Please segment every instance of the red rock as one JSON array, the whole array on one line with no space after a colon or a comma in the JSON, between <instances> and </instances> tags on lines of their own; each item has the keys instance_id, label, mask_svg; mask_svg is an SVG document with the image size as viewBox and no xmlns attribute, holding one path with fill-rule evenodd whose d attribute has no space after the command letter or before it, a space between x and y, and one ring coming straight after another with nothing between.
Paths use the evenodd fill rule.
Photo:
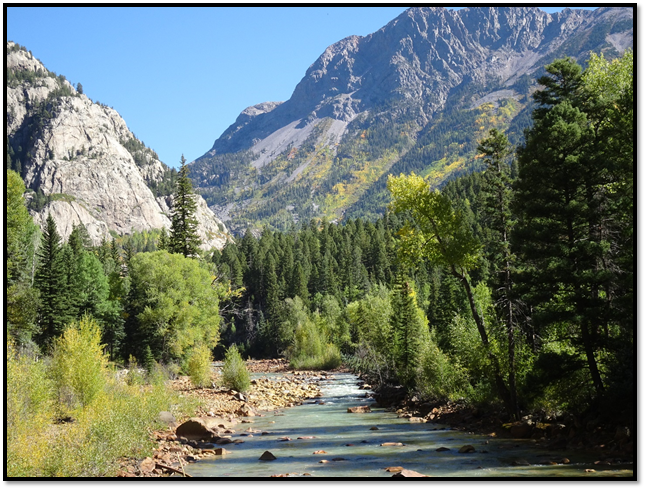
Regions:
<instances>
[{"instance_id":1,"label":"red rock","mask_svg":"<svg viewBox=\"0 0 646 490\"><path fill-rule=\"evenodd\" d=\"M218 434L206 426L205 422L201 419L196 417L190 419L179 426L175 431L177 437L182 437L189 440L210 440Z\"/></svg>"},{"instance_id":2,"label":"red rock","mask_svg":"<svg viewBox=\"0 0 646 490\"><path fill-rule=\"evenodd\" d=\"M405 478L410 477L414 478L427 477L427 475L422 474L412 470L403 469L403 470L393 475L393 478Z\"/></svg>"},{"instance_id":3,"label":"red rock","mask_svg":"<svg viewBox=\"0 0 646 490\"><path fill-rule=\"evenodd\" d=\"M322 450L318 450L314 452L312 453L314 454L327 454L326 451Z\"/></svg>"},{"instance_id":4,"label":"red rock","mask_svg":"<svg viewBox=\"0 0 646 490\"><path fill-rule=\"evenodd\" d=\"M400 442L385 442L387 443L382 443L381 446L404 446L404 444Z\"/></svg>"}]
</instances>

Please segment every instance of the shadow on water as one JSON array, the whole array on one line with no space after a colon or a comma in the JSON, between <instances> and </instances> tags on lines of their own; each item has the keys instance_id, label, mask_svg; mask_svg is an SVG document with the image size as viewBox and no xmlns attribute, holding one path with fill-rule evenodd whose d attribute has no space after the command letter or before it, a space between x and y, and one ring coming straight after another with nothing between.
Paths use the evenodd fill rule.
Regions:
<instances>
[{"instance_id":1,"label":"shadow on water","mask_svg":"<svg viewBox=\"0 0 646 490\"><path fill-rule=\"evenodd\" d=\"M594 472L586 472L595 460L593 454L578 452L548 451L535 443L470 434L432 423L420 424L412 423L380 408L372 408L370 413L347 413L348 407L373 403L361 395L366 393L358 388L356 376L343 374L321 384L323 405L309 403L253 418L253 423L237 425L237 432L242 435L247 428L269 432L263 436L255 432L252 437L244 437L245 443L225 445L230 454L202 460L190 466L189 472L193 477L237 478L269 477L274 474L307 473L314 477L353 477L368 478L391 477L391 473L385 472L386 467L399 466L435 477L446 478L462 477L477 478L541 478L632 477L632 465L605 467L603 472L597 465ZM259 457L268 450L278 458L273 461L260 461ZM471 444L476 452L459 453L460 447ZM570 460L571 464L554 464L566 457ZM388 442L402 443L402 446L381 446ZM291 441L279 441L280 437L290 437ZM436 451L442 446L448 451ZM326 451L322 454L312 454L316 451Z\"/></svg>"}]
</instances>

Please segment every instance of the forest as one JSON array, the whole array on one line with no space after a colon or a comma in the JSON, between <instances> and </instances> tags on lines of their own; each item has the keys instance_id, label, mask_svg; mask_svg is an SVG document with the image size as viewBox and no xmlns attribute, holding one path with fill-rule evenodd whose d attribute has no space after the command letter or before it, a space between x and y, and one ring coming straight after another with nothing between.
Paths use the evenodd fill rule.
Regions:
<instances>
[{"instance_id":1,"label":"forest","mask_svg":"<svg viewBox=\"0 0 646 490\"><path fill-rule=\"evenodd\" d=\"M172 229L112 239L94 247L80 224L64 243L51 216L41 232L30 217L23 198L25 188L17 172L7 169L6 248L6 329L12 353L34 359L51 356L70 327L89 322L97 326L108 362L118 365L166 366L173 372L188 372L191 356L207 347L216 360L234 343L244 358L287 357L295 370L331 369L343 364L381 385L399 385L424 400L457 401L477 407L501 407L511 421L533 412L552 417L593 412L606 419L622 417L632 420L635 397L634 234L634 137L633 54L630 50L614 61L592 54L585 69L569 58L559 59L548 65L535 95L531 126L525 129L524 140L514 148L504 133L494 128L476 144L483 171L464 174L438 189L428 183L433 177L406 173L389 176L386 185L391 198L387 211L376 220L353 218L337 224L315 219L283 231L251 229L219 251L201 252L191 238L191 203L177 198L193 191L184 164L172 181L176 188Z\"/></svg>"}]
</instances>

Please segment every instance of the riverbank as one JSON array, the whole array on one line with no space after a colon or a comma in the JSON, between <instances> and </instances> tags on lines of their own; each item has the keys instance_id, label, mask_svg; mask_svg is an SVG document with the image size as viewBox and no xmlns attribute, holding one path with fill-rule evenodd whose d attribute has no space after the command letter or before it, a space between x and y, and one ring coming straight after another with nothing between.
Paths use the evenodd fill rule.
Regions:
<instances>
[{"instance_id":1,"label":"riverbank","mask_svg":"<svg viewBox=\"0 0 646 490\"><path fill-rule=\"evenodd\" d=\"M155 431L150 435L155 448L152 456L141 460L125 458L120 461L119 477L161 477L175 475L190 476L189 464L201 459L214 457L226 453L226 445L244 444L244 438L253 437L253 431L246 429L250 417L259 417L277 413L281 409L300 405L304 400L320 396L319 382L334 375L326 372L291 372L286 360L263 360L259 361L247 361L247 369L252 373L276 373L278 376L253 378L249 391L244 394L218 386L218 377L213 375L213 388L194 388L186 375L171 382L171 388L182 397L189 397L199 400L199 405L193 416L184 420L175 420L172 414L165 412L160 415L161 420L168 425L168 429Z\"/></svg>"},{"instance_id":2,"label":"riverbank","mask_svg":"<svg viewBox=\"0 0 646 490\"><path fill-rule=\"evenodd\" d=\"M544 419L536 414L525 415L521 421L510 422L501 411L476 409L465 404L451 402L445 403L422 402L406 396L403 390L392 387L383 387L374 394L381 407L389 407L401 417L409 419L413 423L435 423L445 425L457 430L469 433L486 435L493 438L517 439L543 448L547 451L584 451L597 453L595 464L601 466L620 463L632 463L634 459L634 439L625 417L612 421L604 421L598 416L591 415L581 418L566 416L557 421Z\"/></svg>"},{"instance_id":3,"label":"riverbank","mask_svg":"<svg viewBox=\"0 0 646 490\"><path fill-rule=\"evenodd\" d=\"M282 409L303 404L306 399L322 396L318 385L323 381L333 379L336 372L294 372L281 360L247 361L248 370L255 373L275 373L269 376L254 377L249 391L245 394L217 387L217 377L211 389L194 389L187 378L180 378L172 383L173 390L181 396L199 400L199 405L192 417L177 421L167 417L168 429L155 432L150 436L156 448L152 457L141 460L122 460L119 477L141 477L190 476L192 463L203 459L216 458L255 436L263 435L249 425L257 417L284 415ZM415 424L436 423L467 433L487 435L489 439L517 439L519 444L539 447L545 450L545 464L561 464L573 455L583 451L594 454L594 464L602 471L605 465L633 462L633 441L629 431L619 427L613 432L608 426L591 424L589 420L544 421L537 417L526 416L521 422L509 423L501 412L477 410L464 404L455 403L435 404L407 397L403 390L391 387L373 390L378 405ZM359 381L368 398L373 387Z\"/></svg>"}]
</instances>

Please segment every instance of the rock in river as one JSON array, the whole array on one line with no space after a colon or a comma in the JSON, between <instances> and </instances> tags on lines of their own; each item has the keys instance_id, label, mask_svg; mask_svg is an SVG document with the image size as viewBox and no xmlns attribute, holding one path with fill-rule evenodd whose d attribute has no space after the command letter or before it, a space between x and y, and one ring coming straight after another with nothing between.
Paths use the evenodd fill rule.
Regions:
<instances>
[{"instance_id":1,"label":"rock in river","mask_svg":"<svg viewBox=\"0 0 646 490\"><path fill-rule=\"evenodd\" d=\"M348 413L368 413L371 411L369 406L365 406L349 407L347 410Z\"/></svg>"},{"instance_id":2,"label":"rock in river","mask_svg":"<svg viewBox=\"0 0 646 490\"><path fill-rule=\"evenodd\" d=\"M272 461L277 459L278 458L271 453L272 452L266 451L260 456L259 460L268 461Z\"/></svg>"}]
</instances>

